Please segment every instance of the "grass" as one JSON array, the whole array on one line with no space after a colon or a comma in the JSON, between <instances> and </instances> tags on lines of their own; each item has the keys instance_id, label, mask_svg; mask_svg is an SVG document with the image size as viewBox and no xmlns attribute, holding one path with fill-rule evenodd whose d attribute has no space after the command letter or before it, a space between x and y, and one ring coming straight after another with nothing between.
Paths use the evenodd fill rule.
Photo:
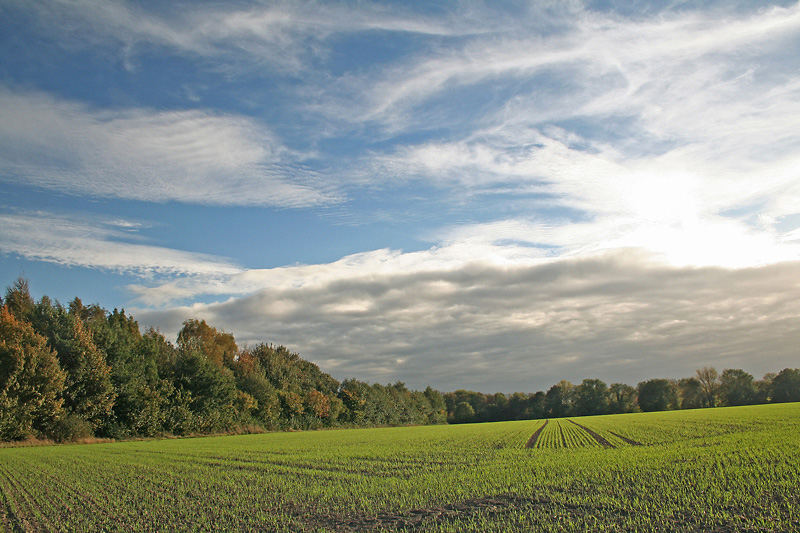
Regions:
<instances>
[{"instance_id":1,"label":"grass","mask_svg":"<svg viewBox=\"0 0 800 533\"><path fill-rule=\"evenodd\" d=\"M120 530L133 531L211 529L286 531L362 531L366 530L463 531L676 531L800 531L800 404L776 405L576 418L549 421L532 449L524 446L543 421L270 434L64 446L0 449L0 530Z\"/></svg>"}]
</instances>

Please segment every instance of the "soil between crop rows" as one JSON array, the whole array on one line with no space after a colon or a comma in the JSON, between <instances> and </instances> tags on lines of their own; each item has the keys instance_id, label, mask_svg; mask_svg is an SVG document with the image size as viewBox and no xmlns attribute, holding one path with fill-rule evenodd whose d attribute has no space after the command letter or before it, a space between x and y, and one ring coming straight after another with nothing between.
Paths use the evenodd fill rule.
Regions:
<instances>
[{"instance_id":1,"label":"soil between crop rows","mask_svg":"<svg viewBox=\"0 0 800 533\"><path fill-rule=\"evenodd\" d=\"M534 448L539 437L541 433L548 424L548 420L545 420L544 424L537 429L530 438L526 444L525 448Z\"/></svg>"},{"instance_id":2,"label":"soil between crop rows","mask_svg":"<svg viewBox=\"0 0 800 533\"><path fill-rule=\"evenodd\" d=\"M604 447L609 448L614 448L614 446L606 439L594 431L585 426L578 423L573 420L569 419L568 421L582 429L586 432L592 437L600 444Z\"/></svg>"}]
</instances>

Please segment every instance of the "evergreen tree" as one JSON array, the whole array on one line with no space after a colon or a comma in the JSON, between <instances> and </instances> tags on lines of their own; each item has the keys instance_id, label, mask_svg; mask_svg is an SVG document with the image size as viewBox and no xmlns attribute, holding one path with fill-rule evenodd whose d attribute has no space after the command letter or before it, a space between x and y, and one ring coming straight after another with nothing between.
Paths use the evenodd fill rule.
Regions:
<instances>
[{"instance_id":1,"label":"evergreen tree","mask_svg":"<svg viewBox=\"0 0 800 533\"><path fill-rule=\"evenodd\" d=\"M109 421L116 396L105 355L94 343L91 335L84 327L82 322L71 315L59 304L52 304L45 295L32 309L31 318L34 329L47 339L48 344L55 352L61 367L66 373L65 387L63 392L64 406L68 413L72 414L87 422L93 432Z\"/></svg>"}]
</instances>

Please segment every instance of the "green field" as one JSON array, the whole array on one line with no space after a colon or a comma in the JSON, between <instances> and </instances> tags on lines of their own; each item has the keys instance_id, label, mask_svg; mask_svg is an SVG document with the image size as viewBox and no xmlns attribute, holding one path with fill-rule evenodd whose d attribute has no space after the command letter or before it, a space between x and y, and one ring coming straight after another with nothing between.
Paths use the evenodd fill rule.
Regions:
<instances>
[{"instance_id":1,"label":"green field","mask_svg":"<svg viewBox=\"0 0 800 533\"><path fill-rule=\"evenodd\" d=\"M800 531L800 404L772 405L548 420L533 443L532 437L545 421L527 421L445 426L345 430L0 449L0 530L153 530L220 529L278 531L359 531L375 529L421 531L492 531L635 530Z\"/></svg>"}]
</instances>

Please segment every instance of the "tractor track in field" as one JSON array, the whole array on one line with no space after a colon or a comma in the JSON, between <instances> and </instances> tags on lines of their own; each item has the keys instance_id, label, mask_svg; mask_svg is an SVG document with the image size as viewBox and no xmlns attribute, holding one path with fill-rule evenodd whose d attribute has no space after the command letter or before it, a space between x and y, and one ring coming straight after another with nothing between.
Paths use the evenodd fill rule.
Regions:
<instances>
[{"instance_id":1,"label":"tractor track in field","mask_svg":"<svg viewBox=\"0 0 800 533\"><path fill-rule=\"evenodd\" d=\"M568 420L568 421L582 429L592 437L596 441L602 446L606 448L614 448L614 446L606 439L600 435L596 432L587 427L580 424L571 419Z\"/></svg>"},{"instance_id":2,"label":"tractor track in field","mask_svg":"<svg viewBox=\"0 0 800 533\"><path fill-rule=\"evenodd\" d=\"M644 446L644 444L624 436L618 433L609 430L609 434L610 433L621 439L627 443L634 446Z\"/></svg>"},{"instance_id":3,"label":"tractor track in field","mask_svg":"<svg viewBox=\"0 0 800 533\"><path fill-rule=\"evenodd\" d=\"M545 420L544 424L537 429L526 443L525 448L534 448L539 437L542 432L547 425L550 420Z\"/></svg>"}]
</instances>

